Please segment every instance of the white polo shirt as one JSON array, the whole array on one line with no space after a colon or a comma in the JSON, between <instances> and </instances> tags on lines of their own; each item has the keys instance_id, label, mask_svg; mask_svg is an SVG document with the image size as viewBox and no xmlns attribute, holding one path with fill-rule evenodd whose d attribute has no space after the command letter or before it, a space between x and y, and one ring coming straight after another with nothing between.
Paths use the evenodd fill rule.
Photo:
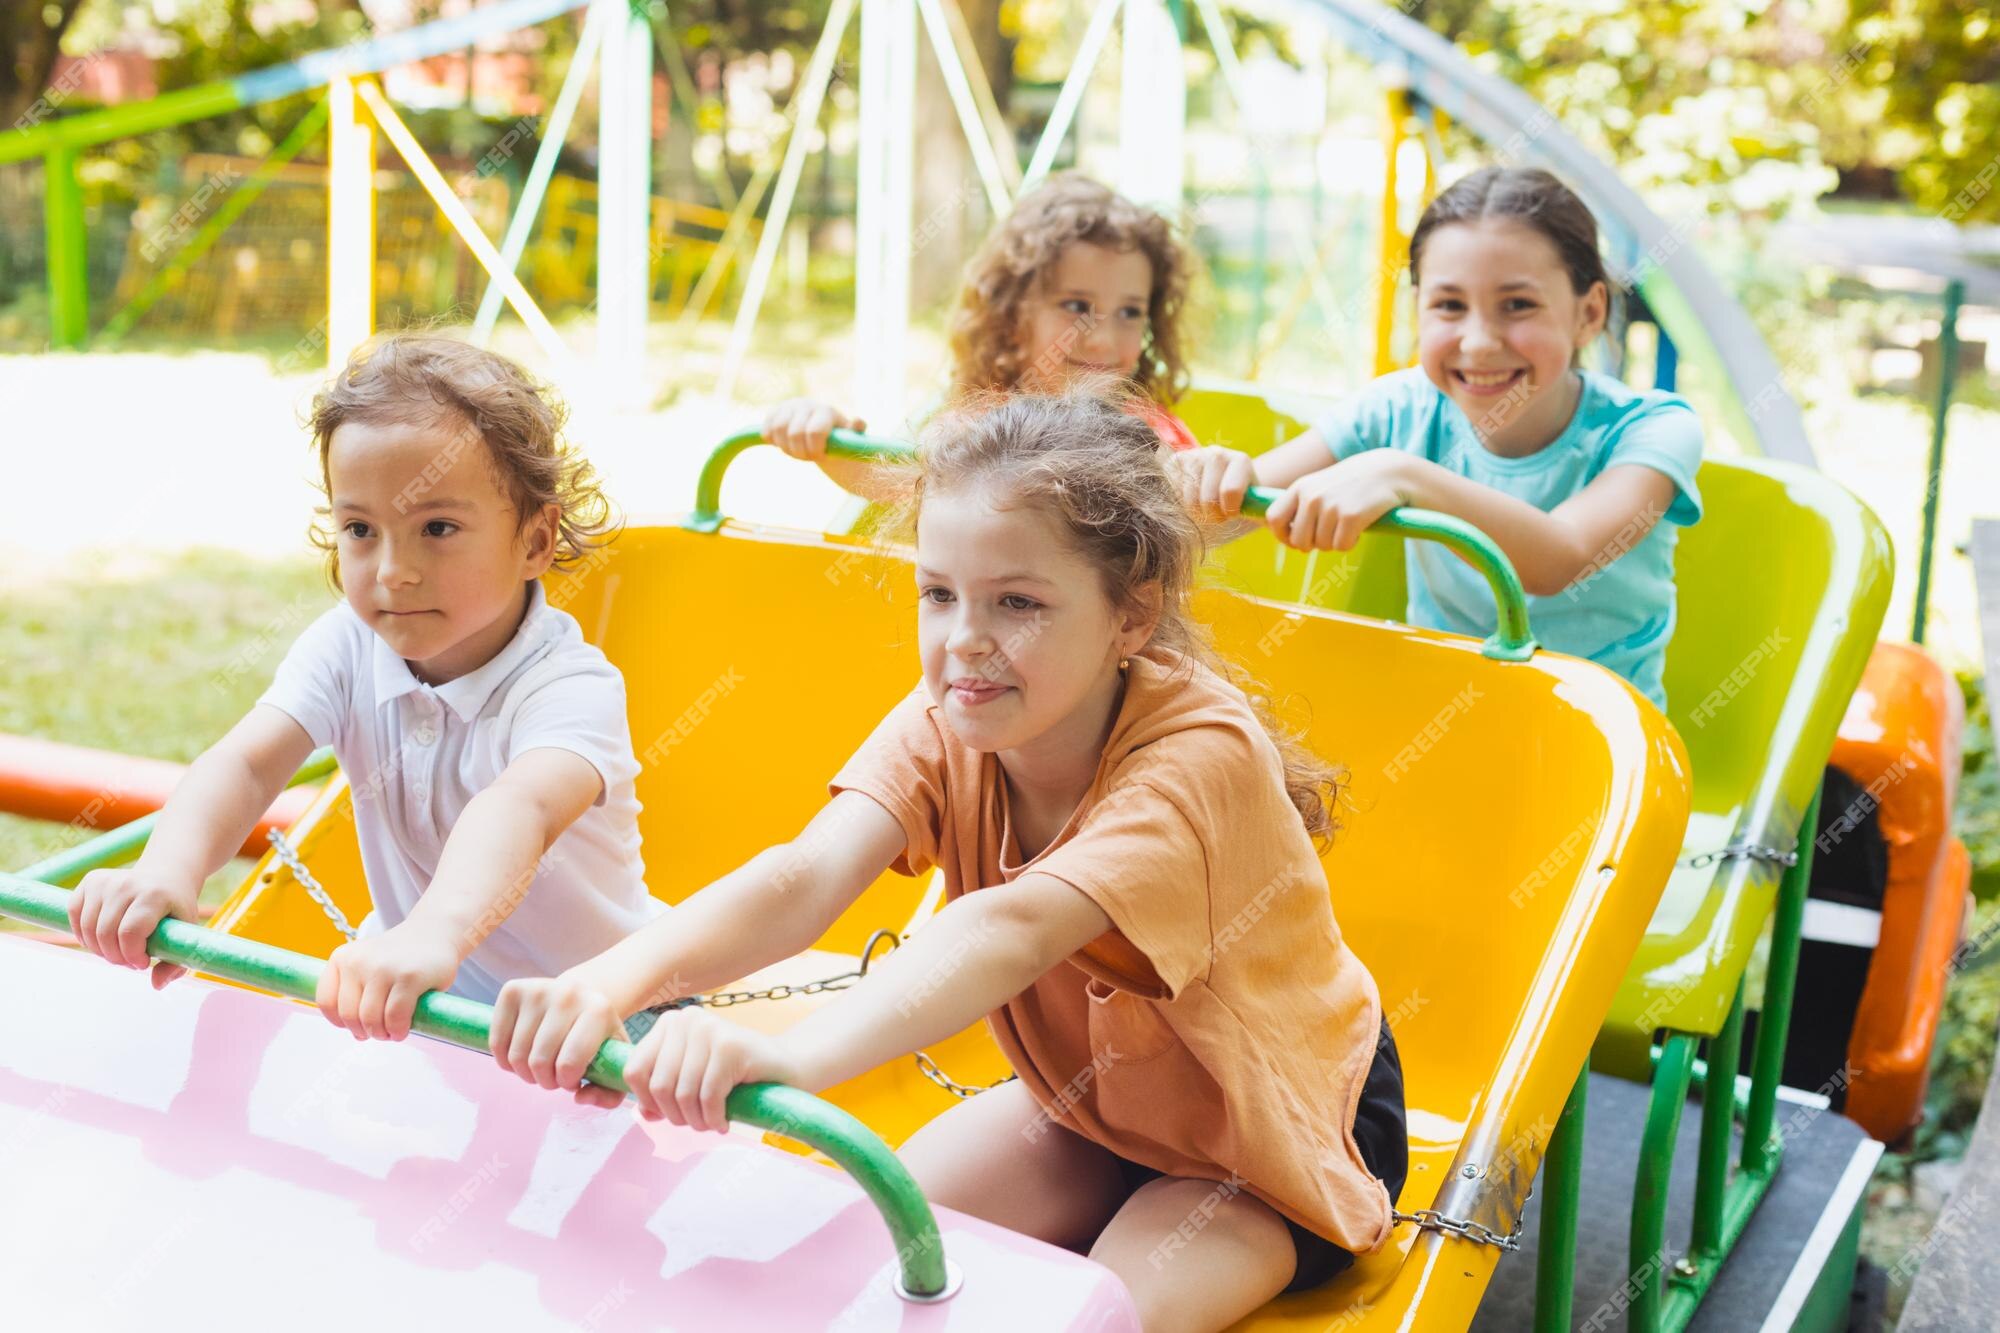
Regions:
<instances>
[{"instance_id":1,"label":"white polo shirt","mask_svg":"<svg viewBox=\"0 0 2000 1333\"><path fill-rule=\"evenodd\" d=\"M572 615L547 605L542 586L534 583L527 612L512 641L484 666L435 688L427 684L343 602L323 614L294 642L261 700L294 718L317 745L332 745L352 788L359 849L375 908L358 929L364 938L404 922L435 874L445 842L471 797L489 786L516 757L537 747L567 750L593 764L604 783L600 797L549 848L519 905L461 965L452 992L491 1004L505 980L554 975L610 947L666 910L645 888L634 783L640 769L631 744L623 676L584 636Z\"/></svg>"}]
</instances>

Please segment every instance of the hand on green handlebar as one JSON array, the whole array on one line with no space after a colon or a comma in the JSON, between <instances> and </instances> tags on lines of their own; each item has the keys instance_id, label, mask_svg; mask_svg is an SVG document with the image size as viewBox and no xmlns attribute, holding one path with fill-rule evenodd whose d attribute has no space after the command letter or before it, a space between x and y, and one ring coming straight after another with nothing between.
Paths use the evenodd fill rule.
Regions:
<instances>
[{"instance_id":1,"label":"hand on green handlebar","mask_svg":"<svg viewBox=\"0 0 2000 1333\"><path fill-rule=\"evenodd\" d=\"M819 461L825 457L830 433L836 429L865 431L865 422L828 403L802 398L787 401L770 410L763 422L764 438L792 457L807 461Z\"/></svg>"},{"instance_id":2,"label":"hand on green handlebar","mask_svg":"<svg viewBox=\"0 0 2000 1333\"><path fill-rule=\"evenodd\" d=\"M1391 510L1410 504L1404 464L1408 456L1392 449L1377 449L1358 454L1333 466L1310 473L1282 492L1271 504L1264 520L1279 540L1300 550L1352 550L1364 532Z\"/></svg>"},{"instance_id":3,"label":"hand on green handlebar","mask_svg":"<svg viewBox=\"0 0 2000 1333\"><path fill-rule=\"evenodd\" d=\"M1180 483L1183 502L1197 519L1210 522L1224 521L1238 517L1243 510L1245 498L1256 481L1254 462L1248 453L1219 446L1211 446L1173 455L1171 461Z\"/></svg>"}]
</instances>

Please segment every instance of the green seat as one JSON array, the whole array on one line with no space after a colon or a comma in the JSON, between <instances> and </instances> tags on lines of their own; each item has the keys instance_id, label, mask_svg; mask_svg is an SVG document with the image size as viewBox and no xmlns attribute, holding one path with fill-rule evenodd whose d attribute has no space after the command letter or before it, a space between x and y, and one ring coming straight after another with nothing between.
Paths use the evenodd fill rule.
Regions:
<instances>
[{"instance_id":1,"label":"green seat","mask_svg":"<svg viewBox=\"0 0 2000 1333\"><path fill-rule=\"evenodd\" d=\"M1651 1038L1661 1028L1708 1036L1719 1032L1773 905L1781 866L1747 855L1710 858L1727 847L1794 850L1803 814L1816 793L1838 726L1875 643L1890 591L1894 562L1888 535L1873 513L1848 491L1814 471L1769 461L1710 462L1699 473L1706 517L1681 535L1676 553L1680 620L1664 667L1670 717L1687 745L1694 773L1693 803L1685 849L1593 1052L1594 1067L1642 1081L1650 1077Z\"/></svg>"}]
</instances>

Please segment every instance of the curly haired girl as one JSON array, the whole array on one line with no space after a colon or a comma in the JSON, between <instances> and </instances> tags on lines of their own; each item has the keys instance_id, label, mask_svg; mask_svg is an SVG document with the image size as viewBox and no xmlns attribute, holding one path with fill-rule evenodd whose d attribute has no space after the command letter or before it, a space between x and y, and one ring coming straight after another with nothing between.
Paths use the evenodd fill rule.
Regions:
<instances>
[{"instance_id":1,"label":"curly haired girl","mask_svg":"<svg viewBox=\"0 0 2000 1333\"><path fill-rule=\"evenodd\" d=\"M1025 194L972 261L950 327L953 364L950 399L977 392L1058 392L1080 377L1114 375L1131 387L1130 409L1153 427L1161 442L1179 451L1195 448L1196 440L1170 408L1188 385L1185 318L1194 259L1167 218L1082 175L1062 172ZM884 488L867 465L825 457L831 429L865 430L865 421L829 403L799 398L774 407L764 420L766 438L793 456L816 462L836 483L857 494L879 497Z\"/></svg>"}]
</instances>

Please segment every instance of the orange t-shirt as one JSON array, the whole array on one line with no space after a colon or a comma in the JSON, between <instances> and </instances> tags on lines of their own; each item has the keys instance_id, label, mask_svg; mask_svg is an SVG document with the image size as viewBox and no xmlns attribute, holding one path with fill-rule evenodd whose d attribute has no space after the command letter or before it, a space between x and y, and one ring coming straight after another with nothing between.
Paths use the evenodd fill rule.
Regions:
<instances>
[{"instance_id":1,"label":"orange t-shirt","mask_svg":"<svg viewBox=\"0 0 2000 1333\"><path fill-rule=\"evenodd\" d=\"M1115 926L987 1017L1001 1050L1048 1116L1123 1157L1171 1175L1234 1182L1300 1225L1356 1253L1375 1248L1391 1231L1391 1200L1361 1159L1350 1129L1379 1035L1380 1003L1373 977L1343 943L1331 910L1323 867L1284 786L1280 759L1241 692L1207 668L1174 654L1132 658L1123 702L1091 787L1059 836L1034 858L1022 861L998 760L959 741L921 687L891 712L830 785L867 794L899 820L907 841L896 869L912 876L941 865L948 896L1003 887L1026 872L1052 875L1091 897Z\"/></svg>"}]
</instances>

